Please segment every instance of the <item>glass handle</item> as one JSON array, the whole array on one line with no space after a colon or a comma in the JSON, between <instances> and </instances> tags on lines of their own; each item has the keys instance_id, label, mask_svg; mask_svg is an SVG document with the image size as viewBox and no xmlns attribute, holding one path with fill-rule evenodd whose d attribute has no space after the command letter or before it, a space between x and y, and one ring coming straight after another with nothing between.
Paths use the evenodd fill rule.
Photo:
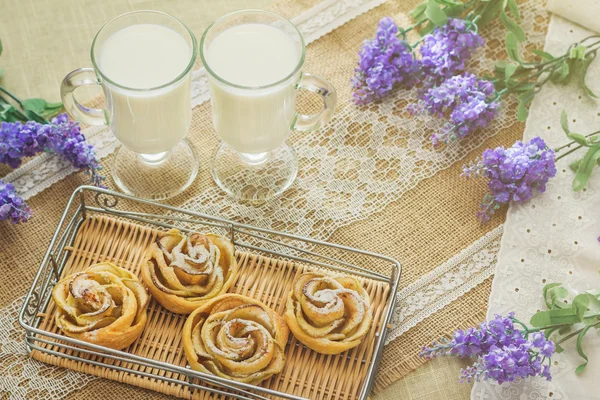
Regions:
<instances>
[{"instance_id":1,"label":"glass handle","mask_svg":"<svg viewBox=\"0 0 600 400\"><path fill-rule=\"evenodd\" d=\"M314 131L325 125L332 117L337 101L337 94L335 88L325 79L309 73L303 73L300 80L295 87L298 89L305 89L320 95L323 100L323 110L315 114L308 115L297 113L295 121L292 127L293 130L304 131Z\"/></svg>"},{"instance_id":2,"label":"glass handle","mask_svg":"<svg viewBox=\"0 0 600 400\"><path fill-rule=\"evenodd\" d=\"M62 101L67 112L73 119L88 125L107 125L105 114L103 109L93 108L89 108L81 104L75 99L74 92L79 86L98 85L100 84L93 68L80 68L69 73L64 79L60 89Z\"/></svg>"}]
</instances>

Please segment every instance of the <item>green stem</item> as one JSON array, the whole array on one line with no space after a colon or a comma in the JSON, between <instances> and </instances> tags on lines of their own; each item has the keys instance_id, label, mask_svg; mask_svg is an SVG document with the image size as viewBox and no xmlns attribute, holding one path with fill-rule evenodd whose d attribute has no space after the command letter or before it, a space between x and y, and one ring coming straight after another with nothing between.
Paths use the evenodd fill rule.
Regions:
<instances>
[{"instance_id":1,"label":"green stem","mask_svg":"<svg viewBox=\"0 0 600 400\"><path fill-rule=\"evenodd\" d=\"M29 121L28 120L28 118L18 109L13 106L14 114L23 122ZM3 103L11 105L11 103L5 98L1 95L0 96L0 103Z\"/></svg>"},{"instance_id":2,"label":"green stem","mask_svg":"<svg viewBox=\"0 0 600 400\"><path fill-rule=\"evenodd\" d=\"M563 158L568 155L571 154L576 151L585 146L581 145L580 145L575 148L555 158L555 162L559 161L562 157Z\"/></svg>"},{"instance_id":3,"label":"green stem","mask_svg":"<svg viewBox=\"0 0 600 400\"><path fill-rule=\"evenodd\" d=\"M556 152L558 152L564 148L568 147L575 143L577 143L573 141L569 143L559 147L553 150ZM599 134L600 134L600 131L596 131L596 132L591 133L587 135L585 135L586 138L589 137Z\"/></svg>"},{"instance_id":4,"label":"green stem","mask_svg":"<svg viewBox=\"0 0 600 400\"><path fill-rule=\"evenodd\" d=\"M423 24L423 23L428 21L428 18L425 18L421 20L410 26L406 28L404 28L398 27L398 32L396 36L403 36L405 39L405 34L418 27Z\"/></svg>"},{"instance_id":5,"label":"green stem","mask_svg":"<svg viewBox=\"0 0 600 400\"><path fill-rule=\"evenodd\" d=\"M0 86L0 92L2 92L9 96L13 101L15 101L22 110L26 110L23 103L20 99L4 88L4 87ZM27 110L29 112L34 116L33 120L40 123L49 123L48 119L43 117L36 112L32 110ZM30 119L22 113L16 110L22 116L24 123ZM5 99L5 103L10 104L6 101Z\"/></svg>"},{"instance_id":6,"label":"green stem","mask_svg":"<svg viewBox=\"0 0 600 400\"><path fill-rule=\"evenodd\" d=\"M19 99L14 95L7 90L1 86L0 87L0 91L6 94L7 95L12 99L20 106L22 107L22 103L20 99Z\"/></svg>"},{"instance_id":7,"label":"green stem","mask_svg":"<svg viewBox=\"0 0 600 400\"><path fill-rule=\"evenodd\" d=\"M586 327L582 328L581 328L578 330L573 332L566 336L562 338L557 342L554 343L557 345L559 345L569 339L580 334ZM597 322L591 325L591 327L592 327L600 325L600 321Z\"/></svg>"}]
</instances>

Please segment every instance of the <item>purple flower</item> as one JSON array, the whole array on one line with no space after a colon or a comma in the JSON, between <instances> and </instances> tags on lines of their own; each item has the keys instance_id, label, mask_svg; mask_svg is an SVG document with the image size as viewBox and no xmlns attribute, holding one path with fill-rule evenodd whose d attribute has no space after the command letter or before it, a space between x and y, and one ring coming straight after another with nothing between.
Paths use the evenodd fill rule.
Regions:
<instances>
[{"instance_id":1,"label":"purple flower","mask_svg":"<svg viewBox=\"0 0 600 400\"><path fill-rule=\"evenodd\" d=\"M465 70L465 64L470 58L477 48L483 46L484 42L482 38L475 32L471 29L473 25L468 21L457 19L449 19L447 24L441 27L437 27L433 32L425 36L422 44L420 48L421 58L421 69L424 73L426 77L426 86L432 86Z\"/></svg>"},{"instance_id":2,"label":"purple flower","mask_svg":"<svg viewBox=\"0 0 600 400\"><path fill-rule=\"evenodd\" d=\"M99 174L101 168L93 147L89 144L81 133L79 124L69 120L67 114L62 114L52 119L49 124L41 124L31 121L24 124L19 122L11 123L2 123L0 130L0 163L7 164L13 168L17 168L21 163L23 158L35 155L43 151L59 154L67 160L76 168L85 170L90 175L92 184L100 186L104 177Z\"/></svg>"},{"instance_id":3,"label":"purple flower","mask_svg":"<svg viewBox=\"0 0 600 400\"><path fill-rule=\"evenodd\" d=\"M390 17L384 17L379 21L375 39L365 41L359 53L359 63L351 82L354 91L353 100L358 104L365 104L384 97L395 87L399 86L410 88L417 82L418 64L414 57L408 44L397 37L398 27Z\"/></svg>"},{"instance_id":4,"label":"purple flower","mask_svg":"<svg viewBox=\"0 0 600 400\"><path fill-rule=\"evenodd\" d=\"M511 148L498 147L494 149L487 149L480 160L467 166L463 166L463 176L470 177L483 176L489 178L488 187L490 192L484 197L477 215L482 222L486 222L502 204L512 201L519 203L529 200L535 191L544 192L548 179L556 175L554 151L548 148L544 141L540 137L535 137L529 143L516 142Z\"/></svg>"},{"instance_id":5,"label":"purple flower","mask_svg":"<svg viewBox=\"0 0 600 400\"><path fill-rule=\"evenodd\" d=\"M433 144L437 146L440 142L447 143L459 139L478 129L486 127L494 118L500 105L496 92L492 83L469 73L465 73L445 80L441 85L427 89L421 96L418 103L409 105L409 111L414 114L425 111L432 115L442 118L449 118L439 132L433 134L431 138Z\"/></svg>"},{"instance_id":6,"label":"purple flower","mask_svg":"<svg viewBox=\"0 0 600 400\"><path fill-rule=\"evenodd\" d=\"M35 155L44 150L40 146L37 140L37 131L39 124L32 121L23 124L19 122L15 123L2 123L0 127L0 163L7 164L12 168L16 168L20 166L23 158Z\"/></svg>"},{"instance_id":7,"label":"purple flower","mask_svg":"<svg viewBox=\"0 0 600 400\"><path fill-rule=\"evenodd\" d=\"M528 333L515 328L514 321L514 313L510 313L505 317L496 314L494 319L483 323L477 328L470 328L465 331L459 330L454 334L451 340L444 339L439 343L434 343L430 348L424 347L421 355L430 358L448 355L457 356L463 358L475 358L473 365L461 370L460 378L461 382L471 382L475 380L485 380L490 379L498 382L499 384L538 375L551 379L549 359L555 351L555 346L553 342L545 339L544 335L539 332L532 334L531 340L526 339Z\"/></svg>"},{"instance_id":8,"label":"purple flower","mask_svg":"<svg viewBox=\"0 0 600 400\"><path fill-rule=\"evenodd\" d=\"M10 220L13 225L22 222L26 222L31 216L31 210L22 198L17 194L13 185L9 183L5 183L0 179L0 220Z\"/></svg>"}]
</instances>

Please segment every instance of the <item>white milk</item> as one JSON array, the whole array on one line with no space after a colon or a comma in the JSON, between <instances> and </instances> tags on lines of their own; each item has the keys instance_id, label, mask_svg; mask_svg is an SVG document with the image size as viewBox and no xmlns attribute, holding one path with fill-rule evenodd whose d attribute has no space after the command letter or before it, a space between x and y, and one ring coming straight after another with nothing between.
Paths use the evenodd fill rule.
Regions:
<instances>
[{"instance_id":1,"label":"white milk","mask_svg":"<svg viewBox=\"0 0 600 400\"><path fill-rule=\"evenodd\" d=\"M210 76L211 101L213 112L213 122L219 136L229 145L239 152L255 154L270 151L281 145L288 135L295 115L296 77L274 87L253 90L236 88L218 81ZM245 24L232 27L219 34L210 44L207 53L208 66L223 80L240 86L255 87L272 84L285 78L292 73L299 61L299 45L282 31L272 26L261 24Z\"/></svg>"},{"instance_id":2,"label":"white milk","mask_svg":"<svg viewBox=\"0 0 600 400\"><path fill-rule=\"evenodd\" d=\"M154 154L168 151L185 137L191 122L190 73L183 79L174 85L145 92L122 89L106 82L105 90L111 129L121 143L134 152L145 154ZM169 83L183 73L191 58L191 49L183 37L174 31L163 26L151 24L140 24L126 27L110 36L101 47L97 56L99 68L106 77L117 84L134 89L145 89L154 88Z\"/></svg>"}]
</instances>

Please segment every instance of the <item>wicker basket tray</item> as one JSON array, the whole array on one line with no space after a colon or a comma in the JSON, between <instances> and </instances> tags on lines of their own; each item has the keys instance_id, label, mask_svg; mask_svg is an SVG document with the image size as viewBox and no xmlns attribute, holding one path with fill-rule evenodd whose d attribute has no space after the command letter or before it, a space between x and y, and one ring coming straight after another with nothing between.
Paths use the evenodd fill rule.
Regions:
<instances>
[{"instance_id":1,"label":"wicker basket tray","mask_svg":"<svg viewBox=\"0 0 600 400\"><path fill-rule=\"evenodd\" d=\"M73 194L21 312L20 321L27 331L26 338L32 357L43 362L184 398L200 399L232 397L246 399L264 398L363 399L368 395L382 348L393 305L400 273L399 266L395 261L382 256L247 226L133 198L101 189L81 187ZM370 295L375 321L360 346L338 355L323 355L306 348L291 335L286 348L286 363L283 371L256 386L241 383L189 370L182 345L181 334L187 316L172 313L152 299L148 309L148 321L142 336L123 352L92 345L61 335L53 319L56 307L49 294L59 277L82 270L95 263L109 261L128 269L139 276L140 262L146 249L166 228L172 226L180 229L229 234L236 247L236 257L240 267L236 280L229 292L242 294L260 300L280 314L284 313L286 297L296 277L307 270L339 270L356 275ZM378 259L377 269L382 270L381 262L389 264L391 274L387 276L360 266ZM127 212L120 208L128 204Z\"/></svg>"}]
</instances>

